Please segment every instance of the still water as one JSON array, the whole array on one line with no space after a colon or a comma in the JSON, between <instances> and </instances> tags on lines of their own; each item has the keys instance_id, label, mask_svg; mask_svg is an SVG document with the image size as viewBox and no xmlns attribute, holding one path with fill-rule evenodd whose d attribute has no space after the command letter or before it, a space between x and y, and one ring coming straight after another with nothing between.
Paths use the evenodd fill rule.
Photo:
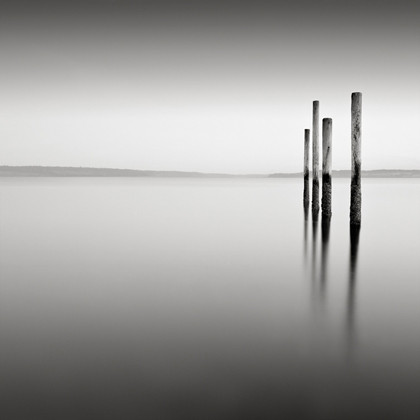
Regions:
<instances>
[{"instance_id":1,"label":"still water","mask_svg":"<svg viewBox=\"0 0 420 420\"><path fill-rule=\"evenodd\" d=\"M350 244L349 213L350 181L333 179L333 213L329 231L313 221L310 212L305 222L302 200L303 181L295 179L55 179L0 179L0 409L5 420L166 419L420 419L420 180L363 180L362 228L357 243Z\"/></svg>"}]
</instances>

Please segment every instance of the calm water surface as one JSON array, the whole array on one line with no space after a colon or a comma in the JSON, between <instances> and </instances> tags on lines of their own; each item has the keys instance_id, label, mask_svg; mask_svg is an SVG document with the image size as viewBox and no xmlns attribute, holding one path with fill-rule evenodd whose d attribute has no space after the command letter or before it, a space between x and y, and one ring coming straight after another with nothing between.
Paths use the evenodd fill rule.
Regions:
<instances>
[{"instance_id":1,"label":"calm water surface","mask_svg":"<svg viewBox=\"0 0 420 420\"><path fill-rule=\"evenodd\" d=\"M351 245L348 219L350 189L348 180L333 180L333 215L329 228L304 217L301 180L263 179L16 179L0 179L0 409L5 419L274 419L420 419L420 180L364 180L362 224L359 240Z\"/></svg>"}]
</instances>

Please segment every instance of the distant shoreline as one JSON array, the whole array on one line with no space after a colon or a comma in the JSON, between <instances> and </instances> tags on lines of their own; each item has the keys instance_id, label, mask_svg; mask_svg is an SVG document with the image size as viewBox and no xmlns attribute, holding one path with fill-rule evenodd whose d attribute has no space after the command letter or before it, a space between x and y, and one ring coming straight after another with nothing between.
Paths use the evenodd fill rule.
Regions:
<instances>
[{"instance_id":1,"label":"distant shoreline","mask_svg":"<svg viewBox=\"0 0 420 420\"><path fill-rule=\"evenodd\" d=\"M232 174L212 173L173 171L162 171L140 170L124 169L102 168L76 167L31 166L0 166L0 177L148 177L171 178L300 178L304 175L301 173L284 173L262 174L248 174L238 175ZM362 176L366 178L420 178L420 170L376 170L362 171ZM333 178L350 178L350 170L338 170L333 172Z\"/></svg>"}]
</instances>

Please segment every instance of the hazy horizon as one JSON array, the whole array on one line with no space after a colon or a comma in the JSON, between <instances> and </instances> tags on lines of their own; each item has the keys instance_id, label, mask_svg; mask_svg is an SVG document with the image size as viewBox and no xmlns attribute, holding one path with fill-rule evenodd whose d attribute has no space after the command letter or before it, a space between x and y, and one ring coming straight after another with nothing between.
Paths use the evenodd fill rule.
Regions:
<instances>
[{"instance_id":1,"label":"hazy horizon","mask_svg":"<svg viewBox=\"0 0 420 420\"><path fill-rule=\"evenodd\" d=\"M230 172L229 173L223 172L184 171L175 169L166 169L162 170L156 169L137 169L133 168L111 167L77 166L42 165L0 165L0 170L2 169L10 168L12 170L17 170L26 168L41 169L63 169L86 170L91 170L98 171L102 170L107 171L117 171L162 173L178 173L193 174L212 175L247 176L260 176L283 175L302 175L304 171L288 172L281 172L283 171L260 173L240 172L236 173ZM420 169L410 168L411 169L391 168L379 168L368 170L362 169L362 173L377 172L420 172ZM350 174L351 170L349 169L333 169L332 172L335 173L345 172ZM308 170L311 177L312 175L312 170ZM322 171L320 168L320 174ZM0 172L0 176L3 174Z\"/></svg>"},{"instance_id":2,"label":"hazy horizon","mask_svg":"<svg viewBox=\"0 0 420 420\"><path fill-rule=\"evenodd\" d=\"M27 165L89 167L238 174L251 173L301 172L303 162L303 130L311 127L312 100L320 100L320 116L333 118L333 170L350 169L350 96L353 91L363 92L363 120L362 149L363 169L420 169L420 141L418 127L420 111L420 81L417 74L420 63L420 5L407 1L335 2L283 1L171 1L39 1L0 1L0 49L3 58L0 103L0 165L21 166Z\"/></svg>"}]
</instances>

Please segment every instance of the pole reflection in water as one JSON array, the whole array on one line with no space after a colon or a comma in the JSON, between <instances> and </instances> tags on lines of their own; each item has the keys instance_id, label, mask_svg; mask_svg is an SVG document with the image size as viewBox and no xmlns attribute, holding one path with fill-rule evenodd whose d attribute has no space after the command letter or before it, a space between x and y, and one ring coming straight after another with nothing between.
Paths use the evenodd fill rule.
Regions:
<instances>
[{"instance_id":1,"label":"pole reflection in water","mask_svg":"<svg viewBox=\"0 0 420 420\"><path fill-rule=\"evenodd\" d=\"M357 275L357 261L359 244L360 230L360 225L350 225L350 254L349 275L346 320L346 328L349 352L354 347L356 336L355 320L356 308L356 297Z\"/></svg>"},{"instance_id":2,"label":"pole reflection in water","mask_svg":"<svg viewBox=\"0 0 420 420\"><path fill-rule=\"evenodd\" d=\"M317 265L316 261L317 255L317 239L318 233L319 215L319 211L315 211L312 208L312 249L311 272L311 277L312 299L313 303L316 303L317 287L318 287L317 282L317 275L316 277L317 269Z\"/></svg>"},{"instance_id":3,"label":"pole reflection in water","mask_svg":"<svg viewBox=\"0 0 420 420\"><path fill-rule=\"evenodd\" d=\"M321 226L321 238L322 242L321 255L320 283L319 287L320 289L320 296L323 301L325 298L325 294L327 282L327 277L328 255L329 245L330 229L330 225L331 221L330 217L324 217L323 215Z\"/></svg>"}]
</instances>

